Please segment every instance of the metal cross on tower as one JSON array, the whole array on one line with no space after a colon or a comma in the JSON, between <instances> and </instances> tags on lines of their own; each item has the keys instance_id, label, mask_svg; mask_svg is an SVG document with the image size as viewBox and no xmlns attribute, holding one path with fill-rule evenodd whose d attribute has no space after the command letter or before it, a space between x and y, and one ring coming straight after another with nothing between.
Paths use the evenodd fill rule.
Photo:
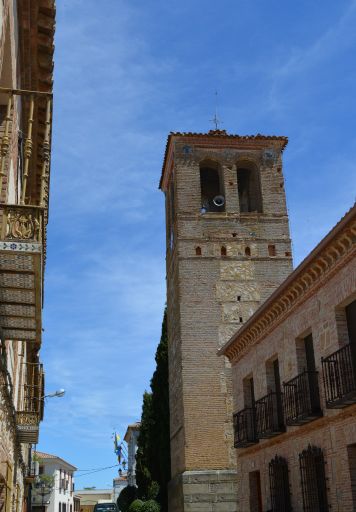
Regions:
<instances>
[{"instance_id":1,"label":"metal cross on tower","mask_svg":"<svg viewBox=\"0 0 356 512\"><path fill-rule=\"evenodd\" d=\"M218 114L218 110L217 101L218 93L219 92L215 91L215 113L213 119L209 120L215 125L215 130L219 130L220 128L219 124L220 125L223 124L221 120L219 119Z\"/></svg>"}]
</instances>

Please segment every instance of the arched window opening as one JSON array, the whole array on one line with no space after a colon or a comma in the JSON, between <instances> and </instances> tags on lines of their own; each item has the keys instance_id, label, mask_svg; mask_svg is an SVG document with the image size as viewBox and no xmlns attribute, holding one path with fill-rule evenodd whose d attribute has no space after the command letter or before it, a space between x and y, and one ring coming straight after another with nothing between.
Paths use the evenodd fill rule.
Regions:
<instances>
[{"instance_id":1,"label":"arched window opening","mask_svg":"<svg viewBox=\"0 0 356 512\"><path fill-rule=\"evenodd\" d=\"M222 246L221 249L221 256L227 256L227 250L225 246Z\"/></svg>"},{"instance_id":2,"label":"arched window opening","mask_svg":"<svg viewBox=\"0 0 356 512\"><path fill-rule=\"evenodd\" d=\"M205 162L200 165L201 200L202 213L209 212L220 212L225 211L225 202L223 182L219 168L214 162Z\"/></svg>"},{"instance_id":3,"label":"arched window opening","mask_svg":"<svg viewBox=\"0 0 356 512\"><path fill-rule=\"evenodd\" d=\"M245 250L245 256L251 256L251 252L250 247L246 247Z\"/></svg>"},{"instance_id":4,"label":"arched window opening","mask_svg":"<svg viewBox=\"0 0 356 512\"><path fill-rule=\"evenodd\" d=\"M195 249L195 252L196 256L201 256L202 252L201 247L197 246Z\"/></svg>"},{"instance_id":5,"label":"arched window opening","mask_svg":"<svg viewBox=\"0 0 356 512\"><path fill-rule=\"evenodd\" d=\"M257 167L249 162L244 162L237 166L237 181L239 200L240 208L240 212L244 213L249 212L262 212L262 203L260 186L259 173Z\"/></svg>"}]
</instances>

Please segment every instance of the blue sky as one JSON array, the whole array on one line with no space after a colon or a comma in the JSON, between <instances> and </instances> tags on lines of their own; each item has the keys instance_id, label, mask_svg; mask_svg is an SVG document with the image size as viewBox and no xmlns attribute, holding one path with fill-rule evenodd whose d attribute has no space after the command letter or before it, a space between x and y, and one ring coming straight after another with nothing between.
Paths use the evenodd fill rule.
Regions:
<instances>
[{"instance_id":1,"label":"blue sky","mask_svg":"<svg viewBox=\"0 0 356 512\"><path fill-rule=\"evenodd\" d=\"M165 299L164 224L163 196L157 189L167 134L171 131L209 131L214 111L214 90L219 92L219 114L228 133L288 135L290 141L284 156L284 169L293 243L294 264L298 264L355 201L356 117L355 91L356 73L356 0L301 0L294 2L271 0L182 0L178 2L167 0L62 0L57 2L55 69L55 105L48 246L45 291L43 358L47 374L47 392L62 387L67 391L65 398L48 400L38 448L58 455L84 470L116 464L111 437L114 428L123 435L127 424L140 418L141 399L153 371L155 349L159 339ZM114 469L77 478L77 488L85 486L109 487L116 473Z\"/></svg>"}]
</instances>

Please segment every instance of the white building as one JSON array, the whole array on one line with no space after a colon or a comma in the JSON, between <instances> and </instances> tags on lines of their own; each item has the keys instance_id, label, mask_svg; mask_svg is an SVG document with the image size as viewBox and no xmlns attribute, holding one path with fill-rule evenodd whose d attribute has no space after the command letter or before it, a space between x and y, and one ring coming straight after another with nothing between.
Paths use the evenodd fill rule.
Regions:
<instances>
[{"instance_id":1,"label":"white building","mask_svg":"<svg viewBox=\"0 0 356 512\"><path fill-rule=\"evenodd\" d=\"M116 503L119 496L122 490L128 485L127 475L126 473L122 473L117 477L113 479L113 492L112 497L113 497L112 501Z\"/></svg>"},{"instance_id":2,"label":"white building","mask_svg":"<svg viewBox=\"0 0 356 512\"><path fill-rule=\"evenodd\" d=\"M128 448L128 459L127 478L129 486L136 486L136 460L137 444L137 440L139 435L140 427L140 422L136 422L136 423L129 425L125 434L124 439L126 441Z\"/></svg>"},{"instance_id":3,"label":"white building","mask_svg":"<svg viewBox=\"0 0 356 512\"><path fill-rule=\"evenodd\" d=\"M77 468L67 462L58 456L36 451L35 458L39 463L39 481L34 484L32 492L32 507L35 512L41 511L42 512L74 512L73 500L74 488L74 480L73 475ZM48 492L48 484L52 477L53 481L53 486L51 492Z\"/></svg>"}]
</instances>

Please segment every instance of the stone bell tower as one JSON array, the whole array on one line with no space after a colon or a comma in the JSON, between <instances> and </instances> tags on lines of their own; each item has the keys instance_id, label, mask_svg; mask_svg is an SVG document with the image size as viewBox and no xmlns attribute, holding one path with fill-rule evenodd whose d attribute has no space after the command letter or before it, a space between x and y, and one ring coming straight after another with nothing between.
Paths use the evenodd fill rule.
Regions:
<instances>
[{"instance_id":1,"label":"stone bell tower","mask_svg":"<svg viewBox=\"0 0 356 512\"><path fill-rule=\"evenodd\" d=\"M215 130L205 134L183 133L171 133L168 138L160 186L166 198L167 253L166 251L168 323L172 479L169 485L169 512L236 511L238 481L235 469L236 454L233 445L231 378L229 364L216 352L248 319L258 307L292 271L291 245L282 169L282 153L288 141L286 137L229 135L223 130Z\"/></svg>"}]
</instances>

